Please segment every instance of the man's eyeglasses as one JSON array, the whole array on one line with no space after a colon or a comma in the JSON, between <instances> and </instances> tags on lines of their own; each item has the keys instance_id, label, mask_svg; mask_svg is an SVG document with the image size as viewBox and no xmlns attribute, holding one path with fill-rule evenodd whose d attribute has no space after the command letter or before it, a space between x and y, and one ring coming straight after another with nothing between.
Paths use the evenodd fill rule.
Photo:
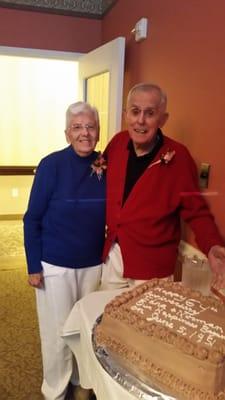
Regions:
<instances>
[{"instance_id":1,"label":"man's eyeglasses","mask_svg":"<svg viewBox=\"0 0 225 400\"><path fill-rule=\"evenodd\" d=\"M70 128L69 126L69 130L74 133L79 133L83 132L83 130L90 132L92 132L96 131L96 126L91 124L84 124L86 125L78 124L73 124Z\"/></svg>"}]
</instances>

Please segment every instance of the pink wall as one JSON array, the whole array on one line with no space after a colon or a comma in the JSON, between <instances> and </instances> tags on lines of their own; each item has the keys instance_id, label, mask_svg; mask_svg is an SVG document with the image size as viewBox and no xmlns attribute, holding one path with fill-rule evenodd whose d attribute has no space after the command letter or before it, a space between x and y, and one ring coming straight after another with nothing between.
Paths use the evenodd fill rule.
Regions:
<instances>
[{"instance_id":1,"label":"pink wall","mask_svg":"<svg viewBox=\"0 0 225 400\"><path fill-rule=\"evenodd\" d=\"M6 46L32 48L62 51L81 52L87 52L95 48L101 44L101 28L102 22L98 20L43 13L19 10L0 8L0 46Z\"/></svg>"},{"instance_id":2,"label":"pink wall","mask_svg":"<svg viewBox=\"0 0 225 400\"><path fill-rule=\"evenodd\" d=\"M225 0L190 0L186 1L176 0L119 0L103 21L103 42L107 42L117 36L126 36L126 65L124 98L130 86L141 81L153 81L162 86L168 93L170 118L164 129L165 133L182 142L189 148L198 165L202 162L210 163L211 171L208 192L212 192L212 195L207 197L221 231L225 238L225 94ZM147 39L137 44L130 32L141 17L147 17L149 21L149 30Z\"/></svg>"}]
</instances>

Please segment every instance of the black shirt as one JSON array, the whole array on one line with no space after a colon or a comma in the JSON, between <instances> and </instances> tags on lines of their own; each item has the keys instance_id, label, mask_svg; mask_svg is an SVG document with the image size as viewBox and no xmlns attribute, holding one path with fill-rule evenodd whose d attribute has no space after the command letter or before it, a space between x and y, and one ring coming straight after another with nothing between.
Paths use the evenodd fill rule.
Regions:
<instances>
[{"instance_id":1,"label":"black shirt","mask_svg":"<svg viewBox=\"0 0 225 400\"><path fill-rule=\"evenodd\" d=\"M158 152L161 147L163 143L163 137L162 133L159 128L156 137L156 142L151 150L146 154L142 156L137 156L131 139L128 144L129 155L127 164L125 184L123 198L123 205L126 200L134 185L144 172Z\"/></svg>"}]
</instances>

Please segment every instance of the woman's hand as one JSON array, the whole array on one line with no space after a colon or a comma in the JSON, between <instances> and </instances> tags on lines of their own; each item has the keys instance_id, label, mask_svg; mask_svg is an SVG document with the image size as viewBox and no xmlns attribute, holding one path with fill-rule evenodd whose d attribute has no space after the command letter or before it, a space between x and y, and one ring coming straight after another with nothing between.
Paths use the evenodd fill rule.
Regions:
<instances>
[{"instance_id":1,"label":"woman's hand","mask_svg":"<svg viewBox=\"0 0 225 400\"><path fill-rule=\"evenodd\" d=\"M33 286L31 287L39 288L43 288L44 285L43 272L39 272L41 273L29 274L28 277L28 281L29 285Z\"/></svg>"}]
</instances>

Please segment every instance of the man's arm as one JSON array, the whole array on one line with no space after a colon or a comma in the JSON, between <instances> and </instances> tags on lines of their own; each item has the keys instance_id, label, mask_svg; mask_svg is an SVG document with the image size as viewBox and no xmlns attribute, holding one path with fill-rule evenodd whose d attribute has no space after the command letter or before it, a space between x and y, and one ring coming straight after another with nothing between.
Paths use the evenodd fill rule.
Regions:
<instances>
[{"instance_id":1,"label":"man's arm","mask_svg":"<svg viewBox=\"0 0 225 400\"><path fill-rule=\"evenodd\" d=\"M212 281L213 286L217 289L225 289L225 247L214 245L216 246L212 246L208 254L208 258L213 274L213 283Z\"/></svg>"},{"instance_id":2,"label":"man's arm","mask_svg":"<svg viewBox=\"0 0 225 400\"><path fill-rule=\"evenodd\" d=\"M181 197L181 217L189 224L195 235L196 242L199 248L208 258L213 274L214 285L218 288L225 288L225 246L223 238L220 233L213 216L210 210L203 193L200 191L198 181L198 172L194 161L188 152L184 158L189 168L183 168L183 174L184 190Z\"/></svg>"}]
</instances>

